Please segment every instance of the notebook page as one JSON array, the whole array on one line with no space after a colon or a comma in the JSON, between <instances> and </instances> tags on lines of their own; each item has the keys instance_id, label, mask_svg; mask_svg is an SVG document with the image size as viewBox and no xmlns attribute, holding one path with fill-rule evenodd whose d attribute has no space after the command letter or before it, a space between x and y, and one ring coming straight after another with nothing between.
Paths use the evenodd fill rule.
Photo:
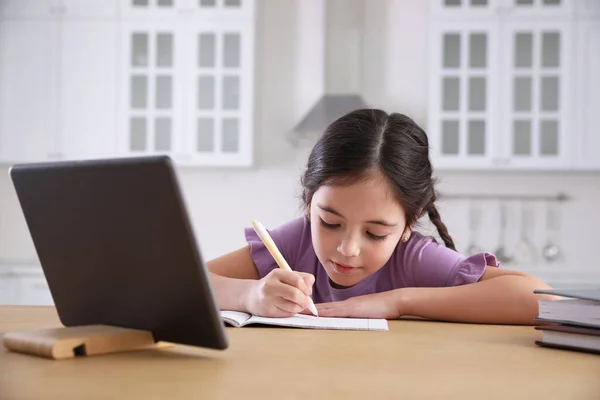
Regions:
<instances>
[{"instance_id":1,"label":"notebook page","mask_svg":"<svg viewBox=\"0 0 600 400\"><path fill-rule=\"evenodd\" d=\"M316 317L311 315L297 314L295 316L282 318L269 318L253 316L248 323L257 323L291 327L320 329L347 330L371 330L388 331L388 325L387 320L383 319L338 318Z\"/></svg>"}]
</instances>

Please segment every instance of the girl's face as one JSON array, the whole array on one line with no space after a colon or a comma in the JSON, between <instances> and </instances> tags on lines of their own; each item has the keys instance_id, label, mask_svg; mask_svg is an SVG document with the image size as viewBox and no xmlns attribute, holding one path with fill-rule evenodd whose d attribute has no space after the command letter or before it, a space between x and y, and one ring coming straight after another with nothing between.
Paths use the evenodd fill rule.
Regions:
<instances>
[{"instance_id":1,"label":"girl's face","mask_svg":"<svg viewBox=\"0 0 600 400\"><path fill-rule=\"evenodd\" d=\"M407 229L404 210L394 197L392 187L380 172L372 172L367 179L348 186L321 186L314 194L309 207L313 247L319 260L324 267L330 279L339 286L346 287L353 286L382 267L388 261L400 239Z\"/></svg>"}]
</instances>

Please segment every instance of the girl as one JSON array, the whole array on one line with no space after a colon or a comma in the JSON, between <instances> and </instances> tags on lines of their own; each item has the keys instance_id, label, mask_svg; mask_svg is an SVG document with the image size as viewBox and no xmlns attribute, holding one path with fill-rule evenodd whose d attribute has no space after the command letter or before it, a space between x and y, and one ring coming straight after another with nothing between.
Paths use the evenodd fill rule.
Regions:
<instances>
[{"instance_id":1,"label":"girl","mask_svg":"<svg viewBox=\"0 0 600 400\"><path fill-rule=\"evenodd\" d=\"M394 319L406 315L442 320L481 323L531 324L538 313L538 299L549 297L532 294L534 290L550 287L534 277L520 272L501 269L494 255L484 252L466 258L458 253L435 205L436 196L426 133L409 117L396 113L389 115L378 109L364 109L352 112L338 119L329 126L311 151L302 181L305 215L270 231L273 240L294 271L281 270L252 228L245 228L246 246L207 263L220 309L243 311L262 316L283 317L306 311L308 294L315 302L320 316ZM436 227L444 245L413 230L415 223L425 213Z\"/></svg>"}]
</instances>

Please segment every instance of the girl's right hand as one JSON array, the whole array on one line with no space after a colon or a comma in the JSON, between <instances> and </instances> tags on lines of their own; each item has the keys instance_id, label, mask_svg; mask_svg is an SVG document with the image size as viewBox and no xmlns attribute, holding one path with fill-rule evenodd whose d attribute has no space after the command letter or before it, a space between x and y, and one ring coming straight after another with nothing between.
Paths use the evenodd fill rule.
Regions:
<instances>
[{"instance_id":1,"label":"girl's right hand","mask_svg":"<svg viewBox=\"0 0 600 400\"><path fill-rule=\"evenodd\" d=\"M307 297L312 295L312 289L315 279L312 274L285 270L276 268L263 278L253 283L245 295L244 301L246 310L252 314L267 317L287 317L299 313L307 308L309 304Z\"/></svg>"}]
</instances>

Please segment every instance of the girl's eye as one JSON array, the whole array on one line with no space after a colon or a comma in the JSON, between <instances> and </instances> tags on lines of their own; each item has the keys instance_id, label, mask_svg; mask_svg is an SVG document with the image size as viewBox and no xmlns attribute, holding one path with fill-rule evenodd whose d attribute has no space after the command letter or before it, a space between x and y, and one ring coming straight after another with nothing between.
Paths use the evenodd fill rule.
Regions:
<instances>
[{"instance_id":1,"label":"girl's eye","mask_svg":"<svg viewBox=\"0 0 600 400\"><path fill-rule=\"evenodd\" d=\"M373 240L380 241L381 241L386 239L388 235L381 236L375 235L369 232L366 232L368 237Z\"/></svg>"},{"instance_id":2,"label":"girl's eye","mask_svg":"<svg viewBox=\"0 0 600 400\"><path fill-rule=\"evenodd\" d=\"M320 217L320 222L323 227L329 229L335 229L339 227L341 225L337 224L330 224L326 222L321 218Z\"/></svg>"}]
</instances>

